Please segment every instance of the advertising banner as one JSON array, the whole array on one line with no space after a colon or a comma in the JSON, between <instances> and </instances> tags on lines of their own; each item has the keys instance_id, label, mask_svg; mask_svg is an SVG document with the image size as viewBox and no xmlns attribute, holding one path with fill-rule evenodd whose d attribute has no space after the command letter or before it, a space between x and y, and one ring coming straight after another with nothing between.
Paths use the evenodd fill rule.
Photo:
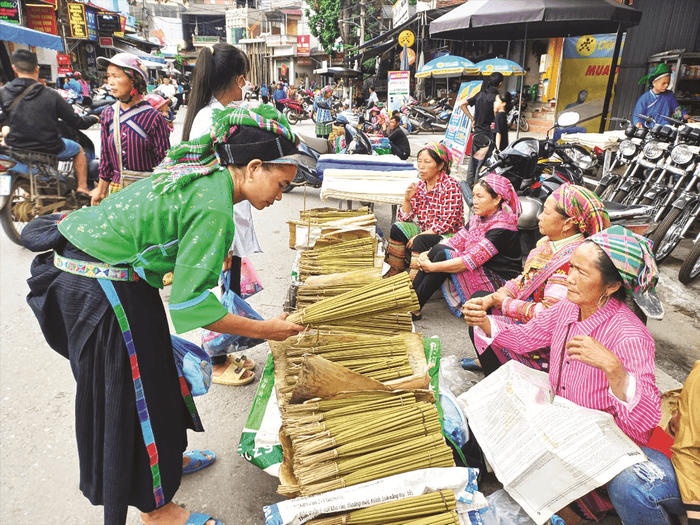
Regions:
<instances>
[{"instance_id":1,"label":"advertising banner","mask_svg":"<svg viewBox=\"0 0 700 525\"><path fill-rule=\"evenodd\" d=\"M297 56L310 56L310 35L297 35Z\"/></svg>"},{"instance_id":2,"label":"advertising banner","mask_svg":"<svg viewBox=\"0 0 700 525\"><path fill-rule=\"evenodd\" d=\"M473 96L481 90L482 81L471 81L461 83L455 103L453 112L448 125L443 143L449 147L453 155L453 166L459 166L465 157L471 131L471 121L461 109L460 106L464 101Z\"/></svg>"},{"instance_id":3,"label":"advertising banner","mask_svg":"<svg viewBox=\"0 0 700 525\"><path fill-rule=\"evenodd\" d=\"M98 26L97 22L96 13L94 9L86 7L86 19L89 39L93 41L98 41Z\"/></svg>"},{"instance_id":4,"label":"advertising banner","mask_svg":"<svg viewBox=\"0 0 700 525\"><path fill-rule=\"evenodd\" d=\"M567 111L577 111L580 115L580 120L578 126L580 132L598 132L612 59L616 34L586 35L579 37L567 37L564 42L557 107L557 114Z\"/></svg>"},{"instance_id":5,"label":"advertising banner","mask_svg":"<svg viewBox=\"0 0 700 525\"><path fill-rule=\"evenodd\" d=\"M406 102L410 93L410 71L390 71L388 74L388 108L390 112L400 109Z\"/></svg>"},{"instance_id":6,"label":"advertising banner","mask_svg":"<svg viewBox=\"0 0 700 525\"><path fill-rule=\"evenodd\" d=\"M56 60L58 65L61 66L70 66L71 62L71 58L70 55L62 53L56 53Z\"/></svg>"},{"instance_id":7,"label":"advertising banner","mask_svg":"<svg viewBox=\"0 0 700 525\"><path fill-rule=\"evenodd\" d=\"M99 37L99 45L102 47L113 47L113 38L111 37Z\"/></svg>"},{"instance_id":8,"label":"advertising banner","mask_svg":"<svg viewBox=\"0 0 700 525\"><path fill-rule=\"evenodd\" d=\"M54 7L49 5L27 5L26 8L27 24L29 28L45 33L50 34L57 35L57 25Z\"/></svg>"},{"instance_id":9,"label":"advertising banner","mask_svg":"<svg viewBox=\"0 0 700 525\"><path fill-rule=\"evenodd\" d=\"M84 45L86 61L88 69L97 69L96 56L96 47L92 43L88 43Z\"/></svg>"},{"instance_id":10,"label":"advertising banner","mask_svg":"<svg viewBox=\"0 0 700 525\"><path fill-rule=\"evenodd\" d=\"M85 9L85 5L78 3L68 3L67 5L70 29L72 38L81 39L88 39L88 33Z\"/></svg>"},{"instance_id":11,"label":"advertising banner","mask_svg":"<svg viewBox=\"0 0 700 525\"><path fill-rule=\"evenodd\" d=\"M19 24L19 0L0 0L0 21L11 23Z\"/></svg>"}]
</instances>

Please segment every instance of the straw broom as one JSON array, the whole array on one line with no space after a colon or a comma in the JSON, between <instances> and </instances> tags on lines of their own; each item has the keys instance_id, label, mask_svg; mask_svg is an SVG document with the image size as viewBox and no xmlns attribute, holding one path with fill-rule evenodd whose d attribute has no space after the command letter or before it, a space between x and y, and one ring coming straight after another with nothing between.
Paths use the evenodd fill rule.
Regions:
<instances>
[{"instance_id":1,"label":"straw broom","mask_svg":"<svg viewBox=\"0 0 700 525\"><path fill-rule=\"evenodd\" d=\"M388 397L380 397L325 411L320 411L302 412L285 410L282 414L283 423L288 424L292 423L297 424L311 423L335 418L363 412L383 407L390 407L403 406L416 403L415 395L411 393L404 393L399 395Z\"/></svg>"},{"instance_id":2,"label":"straw broom","mask_svg":"<svg viewBox=\"0 0 700 525\"><path fill-rule=\"evenodd\" d=\"M309 496L326 492L410 471L434 467L449 467L454 466L454 462L451 449L445 445L428 451L419 451L411 455L358 470L338 479L309 485L301 485L301 496Z\"/></svg>"},{"instance_id":3,"label":"straw broom","mask_svg":"<svg viewBox=\"0 0 700 525\"><path fill-rule=\"evenodd\" d=\"M410 312L419 309L417 297L412 287L410 279L405 271L396 276L376 282L336 297L325 299L298 312L292 313L286 320L300 324L315 324L326 323L352 317L366 317L383 312L401 310Z\"/></svg>"},{"instance_id":4,"label":"straw broom","mask_svg":"<svg viewBox=\"0 0 700 525\"><path fill-rule=\"evenodd\" d=\"M310 400L300 404L292 405L288 405L285 410L286 413L301 412L315 412L320 411L325 412L351 406L360 403L384 399L393 398L397 396L396 392L376 390L378 391L356 393L350 396L328 399Z\"/></svg>"},{"instance_id":5,"label":"straw broom","mask_svg":"<svg viewBox=\"0 0 700 525\"><path fill-rule=\"evenodd\" d=\"M384 503L338 515L308 521L305 525L390 525L396 523L404 523L408 520L429 516L451 511L457 508L453 490L441 490L441 491Z\"/></svg>"}]
</instances>

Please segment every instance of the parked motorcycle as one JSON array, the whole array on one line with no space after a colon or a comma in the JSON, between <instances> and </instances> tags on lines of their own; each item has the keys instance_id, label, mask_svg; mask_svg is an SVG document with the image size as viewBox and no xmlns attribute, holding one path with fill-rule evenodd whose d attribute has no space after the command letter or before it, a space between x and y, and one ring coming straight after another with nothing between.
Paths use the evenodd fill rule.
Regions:
<instances>
[{"instance_id":1,"label":"parked motorcycle","mask_svg":"<svg viewBox=\"0 0 700 525\"><path fill-rule=\"evenodd\" d=\"M287 98L279 101L285 106L283 113L291 125L304 120L311 119L311 113L303 108L302 104L296 100Z\"/></svg>"},{"instance_id":2,"label":"parked motorcycle","mask_svg":"<svg viewBox=\"0 0 700 525\"><path fill-rule=\"evenodd\" d=\"M516 130L519 122L520 130L524 132L529 131L529 124L526 117L522 113L527 107L527 102L522 99L518 105L519 95L515 92L511 92L513 103L513 105L507 116L507 123L510 130Z\"/></svg>"},{"instance_id":3,"label":"parked motorcycle","mask_svg":"<svg viewBox=\"0 0 700 525\"><path fill-rule=\"evenodd\" d=\"M684 284L690 284L700 273L700 232L695 238L693 246L681 267L679 273L679 281Z\"/></svg>"},{"instance_id":4,"label":"parked motorcycle","mask_svg":"<svg viewBox=\"0 0 700 525\"><path fill-rule=\"evenodd\" d=\"M447 128L451 114L447 109L443 109L439 114L434 114L424 108L415 101L406 106L407 110L407 115L412 129L412 133L418 133L421 131L433 133L444 133Z\"/></svg>"}]
</instances>

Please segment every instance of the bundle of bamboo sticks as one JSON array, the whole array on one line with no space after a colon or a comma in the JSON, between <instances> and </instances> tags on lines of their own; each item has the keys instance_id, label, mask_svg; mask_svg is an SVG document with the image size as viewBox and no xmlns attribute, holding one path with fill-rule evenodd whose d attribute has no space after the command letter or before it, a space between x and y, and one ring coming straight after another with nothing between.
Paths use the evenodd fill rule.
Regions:
<instances>
[{"instance_id":1,"label":"bundle of bamboo sticks","mask_svg":"<svg viewBox=\"0 0 700 525\"><path fill-rule=\"evenodd\" d=\"M364 319L374 317L380 314L405 314L420 308L416 294L412 287L412 283L407 273L403 272L396 276L371 283L367 285L335 297L327 298L290 315L287 320L301 324L314 325L334 324L342 320L343 327L347 322L351 325L355 322L362 323Z\"/></svg>"},{"instance_id":2,"label":"bundle of bamboo sticks","mask_svg":"<svg viewBox=\"0 0 700 525\"><path fill-rule=\"evenodd\" d=\"M332 516L307 521L307 525L404 525L408 523L416 525L437 525L460 524L455 511L456 507L455 496L453 490L442 490L440 491L384 503Z\"/></svg>"},{"instance_id":3,"label":"bundle of bamboo sticks","mask_svg":"<svg viewBox=\"0 0 700 525\"><path fill-rule=\"evenodd\" d=\"M297 308L302 308L328 297L333 297L360 287L381 279L381 269L376 267L340 273L317 276L310 276L301 284L296 288L296 304Z\"/></svg>"},{"instance_id":4,"label":"bundle of bamboo sticks","mask_svg":"<svg viewBox=\"0 0 700 525\"><path fill-rule=\"evenodd\" d=\"M320 208L300 210L300 217L299 221L304 223L321 224L354 217L359 217L371 215L369 208L365 206L354 210L342 210L335 208Z\"/></svg>"},{"instance_id":5,"label":"bundle of bamboo sticks","mask_svg":"<svg viewBox=\"0 0 700 525\"><path fill-rule=\"evenodd\" d=\"M309 496L413 470L432 467L454 466L451 450L444 442L436 407L431 403L419 401L413 393L367 392L345 398L300 405L289 405L283 415L283 430L290 439L294 453L293 470L298 483L297 489L302 496Z\"/></svg>"},{"instance_id":6,"label":"bundle of bamboo sticks","mask_svg":"<svg viewBox=\"0 0 700 525\"><path fill-rule=\"evenodd\" d=\"M318 244L313 249L302 252L299 262L299 276L302 281L313 275L321 275L346 272L374 267L374 258L376 251L376 240L370 236L366 236L325 245Z\"/></svg>"}]
</instances>

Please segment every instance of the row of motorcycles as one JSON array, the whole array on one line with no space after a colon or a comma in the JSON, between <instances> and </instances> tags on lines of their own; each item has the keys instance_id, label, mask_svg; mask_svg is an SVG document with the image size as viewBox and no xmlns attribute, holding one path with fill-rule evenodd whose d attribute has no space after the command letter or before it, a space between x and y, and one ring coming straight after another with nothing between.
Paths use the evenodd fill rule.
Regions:
<instances>
[{"instance_id":1,"label":"row of motorcycles","mask_svg":"<svg viewBox=\"0 0 700 525\"><path fill-rule=\"evenodd\" d=\"M653 242L657 263L664 261L674 250L694 225L700 213L700 128L685 125L682 121L667 117L660 123L645 115L636 115L646 123L643 127L636 127L625 119L611 119L619 122L624 129L625 139L620 142L616 156L609 169L603 175L595 190L601 198L624 204L650 206L654 221L659 224L649 237ZM685 285L700 274L700 232L695 237L692 250L681 267L679 278Z\"/></svg>"}]
</instances>

